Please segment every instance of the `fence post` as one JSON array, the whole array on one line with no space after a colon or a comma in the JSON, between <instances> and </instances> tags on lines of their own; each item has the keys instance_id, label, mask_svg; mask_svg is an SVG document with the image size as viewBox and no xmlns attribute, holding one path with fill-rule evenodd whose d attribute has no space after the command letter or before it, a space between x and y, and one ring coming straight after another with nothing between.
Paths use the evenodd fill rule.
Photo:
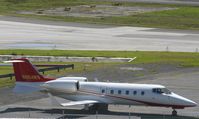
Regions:
<instances>
[{"instance_id":1,"label":"fence post","mask_svg":"<svg viewBox=\"0 0 199 119\"><path fill-rule=\"evenodd\" d=\"M197 47L195 52L197 53L198 52L198 48Z\"/></svg>"},{"instance_id":2,"label":"fence post","mask_svg":"<svg viewBox=\"0 0 199 119\"><path fill-rule=\"evenodd\" d=\"M131 105L129 105L129 119L131 118L131 114L130 109Z\"/></svg>"},{"instance_id":3,"label":"fence post","mask_svg":"<svg viewBox=\"0 0 199 119\"><path fill-rule=\"evenodd\" d=\"M30 119L30 110L31 112L30 108L29 110L28 113L29 111L29 116L28 116Z\"/></svg>"},{"instance_id":4,"label":"fence post","mask_svg":"<svg viewBox=\"0 0 199 119\"><path fill-rule=\"evenodd\" d=\"M12 80L12 75L10 73L10 80Z\"/></svg>"},{"instance_id":5,"label":"fence post","mask_svg":"<svg viewBox=\"0 0 199 119\"><path fill-rule=\"evenodd\" d=\"M96 119L98 119L98 111L96 109Z\"/></svg>"},{"instance_id":6,"label":"fence post","mask_svg":"<svg viewBox=\"0 0 199 119\"><path fill-rule=\"evenodd\" d=\"M166 50L166 52L169 52L169 47L167 45Z\"/></svg>"}]
</instances>

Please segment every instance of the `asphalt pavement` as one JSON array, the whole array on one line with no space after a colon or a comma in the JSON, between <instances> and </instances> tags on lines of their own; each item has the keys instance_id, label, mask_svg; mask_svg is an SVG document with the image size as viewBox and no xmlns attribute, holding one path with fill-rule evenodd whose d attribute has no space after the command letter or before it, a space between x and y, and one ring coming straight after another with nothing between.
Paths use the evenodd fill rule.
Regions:
<instances>
[{"instance_id":1,"label":"asphalt pavement","mask_svg":"<svg viewBox=\"0 0 199 119\"><path fill-rule=\"evenodd\" d=\"M96 118L103 119L128 119L130 113L130 119L134 118L155 119L153 118L160 119L171 119L175 118L171 116L172 108L156 107L136 106L132 105L131 107L127 106L117 105L109 105L109 112L105 113L96 114L90 113L86 111L81 110L84 106L62 107L59 106L57 107L50 104L50 100L47 95L38 92L33 94L12 94L12 88L5 88L0 90L0 97L1 95L0 104L0 117L9 118L60 118L64 117L69 118L92 119ZM161 84L165 86L172 91L176 93L192 100L199 104L199 100L198 96L199 94L198 89L199 81L198 83L199 72L198 68L176 68L172 66L162 66L155 70L160 71L155 74L150 74L145 73L147 69L153 66L149 65L150 67L141 65L137 66L131 66L134 67L144 68L140 71L133 71L128 69L124 69L124 67L130 68L125 65L121 66L114 67L108 68L104 68L97 71L88 72L83 75L89 77L90 81L96 74L96 73L100 75L98 80L105 79L109 79L113 82L126 82L150 84ZM182 109L177 110L179 115L176 119L190 119L193 117L199 117L199 106ZM134 73L141 74L142 72L146 74L142 76L134 76L130 74ZM65 100L60 98L56 98L61 102L65 102ZM152 67L158 67L156 65ZM114 69L111 72L110 69ZM116 73L120 71L122 73ZM81 73L78 75L82 75Z\"/></svg>"}]
</instances>

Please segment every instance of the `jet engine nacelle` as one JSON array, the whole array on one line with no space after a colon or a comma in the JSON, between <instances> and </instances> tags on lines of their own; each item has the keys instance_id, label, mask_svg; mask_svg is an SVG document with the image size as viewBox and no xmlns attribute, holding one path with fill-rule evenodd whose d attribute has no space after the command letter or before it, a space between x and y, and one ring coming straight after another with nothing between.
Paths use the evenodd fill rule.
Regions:
<instances>
[{"instance_id":1,"label":"jet engine nacelle","mask_svg":"<svg viewBox=\"0 0 199 119\"><path fill-rule=\"evenodd\" d=\"M55 80L51 81L45 82L45 84L43 84L43 87L49 90L60 91L71 93L72 93L76 92L79 88L79 81L75 80Z\"/></svg>"},{"instance_id":2,"label":"jet engine nacelle","mask_svg":"<svg viewBox=\"0 0 199 119\"><path fill-rule=\"evenodd\" d=\"M89 80L85 77L63 77L55 79L58 80L75 80L85 82L87 82Z\"/></svg>"}]
</instances>

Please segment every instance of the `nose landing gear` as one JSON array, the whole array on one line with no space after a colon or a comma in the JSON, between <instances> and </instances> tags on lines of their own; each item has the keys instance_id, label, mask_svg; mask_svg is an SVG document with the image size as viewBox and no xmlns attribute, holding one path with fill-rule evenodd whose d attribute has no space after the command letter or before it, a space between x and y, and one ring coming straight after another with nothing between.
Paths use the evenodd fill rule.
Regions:
<instances>
[{"instance_id":1,"label":"nose landing gear","mask_svg":"<svg viewBox=\"0 0 199 119\"><path fill-rule=\"evenodd\" d=\"M173 108L172 115L173 116L177 116L177 111L174 109Z\"/></svg>"}]
</instances>

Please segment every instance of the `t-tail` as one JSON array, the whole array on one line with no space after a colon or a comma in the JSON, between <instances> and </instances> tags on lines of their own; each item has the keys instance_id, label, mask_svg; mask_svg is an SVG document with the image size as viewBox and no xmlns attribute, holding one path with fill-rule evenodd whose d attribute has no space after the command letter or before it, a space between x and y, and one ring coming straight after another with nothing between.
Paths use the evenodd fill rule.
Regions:
<instances>
[{"instance_id":1,"label":"t-tail","mask_svg":"<svg viewBox=\"0 0 199 119\"><path fill-rule=\"evenodd\" d=\"M34 92L40 90L41 90L40 84L41 86L45 81L55 80L52 78L50 78L42 76L36 68L36 67L31 64L28 59L22 58L20 59L13 59L9 61L4 61L7 63L13 63L14 75L15 75L16 83L14 90L14 92L25 93Z\"/></svg>"}]
</instances>

